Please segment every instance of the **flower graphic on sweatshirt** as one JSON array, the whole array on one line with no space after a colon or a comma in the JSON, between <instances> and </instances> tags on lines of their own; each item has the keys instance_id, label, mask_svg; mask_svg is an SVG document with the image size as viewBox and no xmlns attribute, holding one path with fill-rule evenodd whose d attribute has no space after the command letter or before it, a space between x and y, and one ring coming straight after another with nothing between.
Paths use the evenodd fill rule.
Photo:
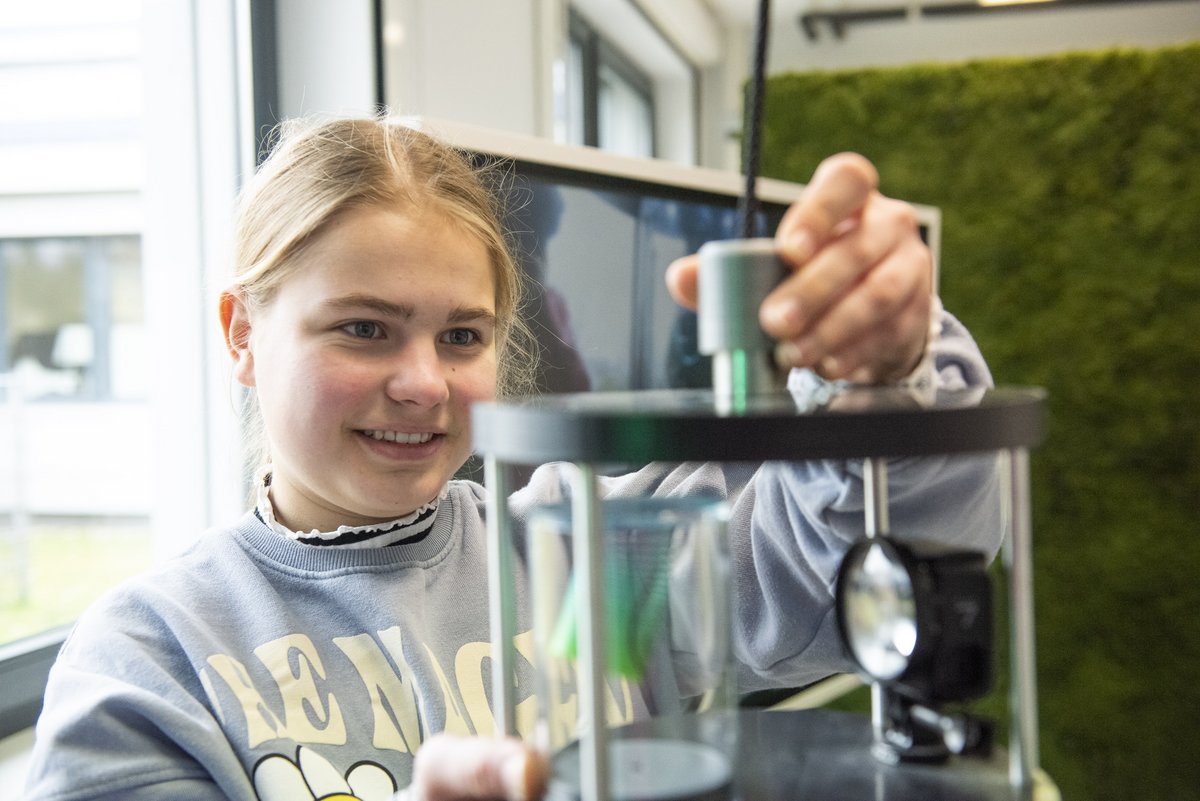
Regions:
<instances>
[{"instance_id":1,"label":"flower graphic on sweatshirt","mask_svg":"<svg viewBox=\"0 0 1200 801\"><path fill-rule=\"evenodd\" d=\"M370 761L358 762L344 776L326 759L310 748L298 746L295 761L281 754L270 755L259 761L253 770L253 782L260 801L385 801L391 798L397 789L393 777L382 767Z\"/></svg>"}]
</instances>

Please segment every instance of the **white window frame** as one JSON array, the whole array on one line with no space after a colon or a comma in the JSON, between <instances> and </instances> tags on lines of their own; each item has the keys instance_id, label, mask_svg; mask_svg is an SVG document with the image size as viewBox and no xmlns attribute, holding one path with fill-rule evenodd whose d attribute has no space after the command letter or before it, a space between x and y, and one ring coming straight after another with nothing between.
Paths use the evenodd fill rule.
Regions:
<instances>
[{"instance_id":1,"label":"white window frame","mask_svg":"<svg viewBox=\"0 0 1200 801\"><path fill-rule=\"evenodd\" d=\"M655 158L692 166L699 163L700 78L698 69L659 28L658 24L632 3L607 0L571 0L570 7L573 15L597 33L625 62L648 80L653 102Z\"/></svg>"}]
</instances>

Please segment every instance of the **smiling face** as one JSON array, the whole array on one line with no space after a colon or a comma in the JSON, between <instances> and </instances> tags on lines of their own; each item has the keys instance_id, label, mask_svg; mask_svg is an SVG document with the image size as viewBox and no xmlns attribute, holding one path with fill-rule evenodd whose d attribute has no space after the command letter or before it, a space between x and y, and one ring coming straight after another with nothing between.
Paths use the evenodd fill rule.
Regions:
<instances>
[{"instance_id":1,"label":"smiling face","mask_svg":"<svg viewBox=\"0 0 1200 801\"><path fill-rule=\"evenodd\" d=\"M478 239L431 212L405 213L390 207L359 206L339 214L298 256L294 267L267 305L250 311L235 297L228 297L223 315L233 350L237 380L256 389L273 461L272 502L277 519L295 531L328 530L397 518L434 499L471 452L470 404L494 397L496 380L496 316L493 270L486 248Z\"/></svg>"}]
</instances>

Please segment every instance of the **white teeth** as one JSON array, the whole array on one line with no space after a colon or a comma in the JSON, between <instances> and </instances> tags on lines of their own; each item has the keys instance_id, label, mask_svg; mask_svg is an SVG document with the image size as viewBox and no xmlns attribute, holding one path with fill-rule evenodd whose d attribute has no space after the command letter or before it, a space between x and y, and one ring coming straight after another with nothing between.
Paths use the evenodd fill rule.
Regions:
<instances>
[{"instance_id":1,"label":"white teeth","mask_svg":"<svg viewBox=\"0 0 1200 801\"><path fill-rule=\"evenodd\" d=\"M411 434L402 432L377 430L365 430L363 433L376 440L393 442L397 442L401 444L420 444L428 442L434 435L428 432Z\"/></svg>"}]
</instances>

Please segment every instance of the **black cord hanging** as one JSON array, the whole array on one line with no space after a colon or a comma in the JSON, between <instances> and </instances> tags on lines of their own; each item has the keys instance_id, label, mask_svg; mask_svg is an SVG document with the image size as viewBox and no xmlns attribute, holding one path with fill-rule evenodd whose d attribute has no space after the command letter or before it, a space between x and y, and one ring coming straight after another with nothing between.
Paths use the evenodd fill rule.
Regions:
<instances>
[{"instance_id":1,"label":"black cord hanging","mask_svg":"<svg viewBox=\"0 0 1200 801\"><path fill-rule=\"evenodd\" d=\"M739 202L740 229L742 238L752 238L757 235L758 201L756 195L756 180L759 168L766 53L770 13L768 0L760 0L758 8L751 84L748 111L746 117L746 131L743 154L743 166L745 177L745 186L743 195Z\"/></svg>"}]
</instances>

